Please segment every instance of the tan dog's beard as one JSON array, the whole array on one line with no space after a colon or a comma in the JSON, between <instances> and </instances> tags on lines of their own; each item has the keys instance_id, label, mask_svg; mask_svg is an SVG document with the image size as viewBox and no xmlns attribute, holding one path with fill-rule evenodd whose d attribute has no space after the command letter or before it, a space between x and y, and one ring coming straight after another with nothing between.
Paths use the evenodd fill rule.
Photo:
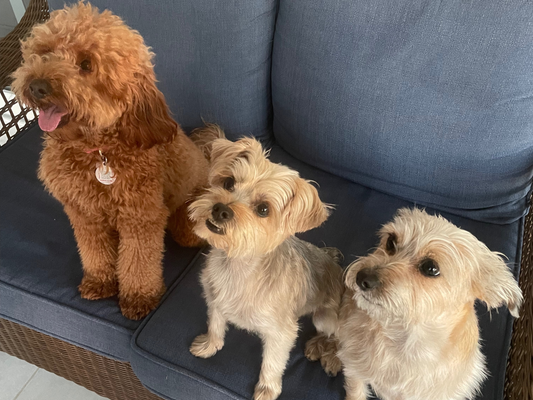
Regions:
<instances>
[{"instance_id":1,"label":"tan dog's beard","mask_svg":"<svg viewBox=\"0 0 533 400\"><path fill-rule=\"evenodd\" d=\"M376 262L375 257L372 256L363 258L347 267L344 274L344 281L346 286L352 290L353 294L351 299L359 309L363 310L373 319L381 322L385 324L405 324L417 317L413 312L414 309L410 303L404 299L409 297L410 289L408 288L395 287L393 282L389 282L390 277L385 276L380 274L381 287L376 289L363 291L356 283L357 273L364 268L377 269L380 262Z\"/></svg>"},{"instance_id":2,"label":"tan dog's beard","mask_svg":"<svg viewBox=\"0 0 533 400\"><path fill-rule=\"evenodd\" d=\"M191 218L195 223L194 232L200 237L208 241L211 246L225 251L230 258L253 258L269 253L281 244L287 238L282 233L275 230L269 229L269 226L258 223L256 219L249 210L246 210L247 205L239 204L233 204L232 209L234 213L233 219L224 223L214 222L223 229L224 234L218 234L211 231L206 225L206 221L212 219L211 211L214 204L213 200L209 200L201 198L191 205ZM277 225L275 220L272 225Z\"/></svg>"},{"instance_id":3,"label":"tan dog's beard","mask_svg":"<svg viewBox=\"0 0 533 400\"><path fill-rule=\"evenodd\" d=\"M224 250L230 258L247 258L251 259L271 251L266 240L260 240L268 235L263 231L261 226L256 225L248 228L244 227L234 220L224 223L216 223L224 229L224 234L217 234L211 231L205 226L206 222L199 220L194 230L197 235L207 240L210 245L218 249Z\"/></svg>"}]
</instances>

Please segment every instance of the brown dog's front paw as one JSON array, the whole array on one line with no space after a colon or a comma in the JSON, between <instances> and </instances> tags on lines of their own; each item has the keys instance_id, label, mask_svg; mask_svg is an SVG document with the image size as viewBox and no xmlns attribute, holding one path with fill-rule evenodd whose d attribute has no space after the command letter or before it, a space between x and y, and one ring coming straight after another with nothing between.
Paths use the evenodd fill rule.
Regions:
<instances>
[{"instance_id":1,"label":"brown dog's front paw","mask_svg":"<svg viewBox=\"0 0 533 400\"><path fill-rule=\"evenodd\" d=\"M149 314L153 310L157 307L164 291L164 288L161 294L154 296L147 296L139 294L129 295L124 297L120 296L119 305L122 313L126 318L134 320L138 320L143 318Z\"/></svg>"},{"instance_id":2,"label":"brown dog's front paw","mask_svg":"<svg viewBox=\"0 0 533 400\"><path fill-rule=\"evenodd\" d=\"M118 294L118 284L116 280L109 280L103 281L87 275L83 277L81 284L77 287L80 293L82 298L90 300L94 300L106 298L114 296Z\"/></svg>"}]
</instances>

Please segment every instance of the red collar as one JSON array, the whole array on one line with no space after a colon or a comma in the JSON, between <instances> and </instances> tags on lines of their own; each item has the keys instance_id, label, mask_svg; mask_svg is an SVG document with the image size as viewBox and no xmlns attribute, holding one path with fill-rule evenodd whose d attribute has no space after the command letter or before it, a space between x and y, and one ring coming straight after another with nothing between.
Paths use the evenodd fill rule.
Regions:
<instances>
[{"instance_id":1,"label":"red collar","mask_svg":"<svg viewBox=\"0 0 533 400\"><path fill-rule=\"evenodd\" d=\"M84 149L84 150L85 153L89 154L100 150L100 151L105 152L108 150L107 148L103 147L104 148L100 148Z\"/></svg>"}]
</instances>

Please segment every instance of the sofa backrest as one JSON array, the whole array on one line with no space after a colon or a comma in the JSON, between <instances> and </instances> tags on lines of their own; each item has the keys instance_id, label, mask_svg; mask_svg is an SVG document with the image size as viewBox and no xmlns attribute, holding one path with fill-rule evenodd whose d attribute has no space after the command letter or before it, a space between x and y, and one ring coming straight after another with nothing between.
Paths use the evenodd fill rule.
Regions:
<instances>
[{"instance_id":1,"label":"sofa backrest","mask_svg":"<svg viewBox=\"0 0 533 400\"><path fill-rule=\"evenodd\" d=\"M245 135L253 135L266 140L271 134L271 120L270 76L272 43L278 0L230 0L226 1L200 0L124 0L120 1L104 0L92 0L89 2L101 10L108 9L123 18L128 25L138 30L155 53L155 69L159 87L163 92L176 120L187 130L202 125L202 120L219 123L225 130L228 136L233 138ZM62 8L65 3L74 4L74 0L48 0L52 10Z\"/></svg>"},{"instance_id":2,"label":"sofa backrest","mask_svg":"<svg viewBox=\"0 0 533 400\"><path fill-rule=\"evenodd\" d=\"M102 9L109 8L142 34L156 54L155 69L162 90L176 119L187 130L202 124L202 119L221 124L231 139L252 134L266 142L272 138L272 119L275 139L292 155L310 164L353 181L415 202L479 220L502 223L513 221L525 214L533 169L533 2L526 0L222 0L93 0L93 4ZM52 10L63 7L64 0L50 0Z\"/></svg>"},{"instance_id":3,"label":"sofa backrest","mask_svg":"<svg viewBox=\"0 0 533 400\"><path fill-rule=\"evenodd\" d=\"M272 87L275 139L291 154L308 163L366 186L420 203L480 220L503 223L515 220L525 213L533 168L533 14L532 1L471 0L280 0L273 50Z\"/></svg>"}]
</instances>

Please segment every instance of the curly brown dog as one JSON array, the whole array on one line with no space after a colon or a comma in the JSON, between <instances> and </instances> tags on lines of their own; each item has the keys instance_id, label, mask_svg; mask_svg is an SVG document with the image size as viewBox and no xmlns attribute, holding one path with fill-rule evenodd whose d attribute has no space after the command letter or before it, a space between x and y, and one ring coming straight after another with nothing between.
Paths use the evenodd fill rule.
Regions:
<instances>
[{"instance_id":1,"label":"curly brown dog","mask_svg":"<svg viewBox=\"0 0 533 400\"><path fill-rule=\"evenodd\" d=\"M50 20L33 28L31 34L22 44L23 64L13 75L13 90L22 102L40 111L39 126L46 132L38 176L48 189L63 205L73 227L83 266L84 276L79 288L82 298L98 299L118 295L123 316L139 320L155 308L165 290L161 266L166 226L181 246L198 246L203 242L192 232L186 210L186 203L197 188L206 184L208 164L202 152L183 132L170 115L163 95L156 87L152 61L153 55L138 32L127 27L120 18L107 11L101 13L90 5L81 2L75 6L52 12Z\"/></svg>"}]
</instances>

